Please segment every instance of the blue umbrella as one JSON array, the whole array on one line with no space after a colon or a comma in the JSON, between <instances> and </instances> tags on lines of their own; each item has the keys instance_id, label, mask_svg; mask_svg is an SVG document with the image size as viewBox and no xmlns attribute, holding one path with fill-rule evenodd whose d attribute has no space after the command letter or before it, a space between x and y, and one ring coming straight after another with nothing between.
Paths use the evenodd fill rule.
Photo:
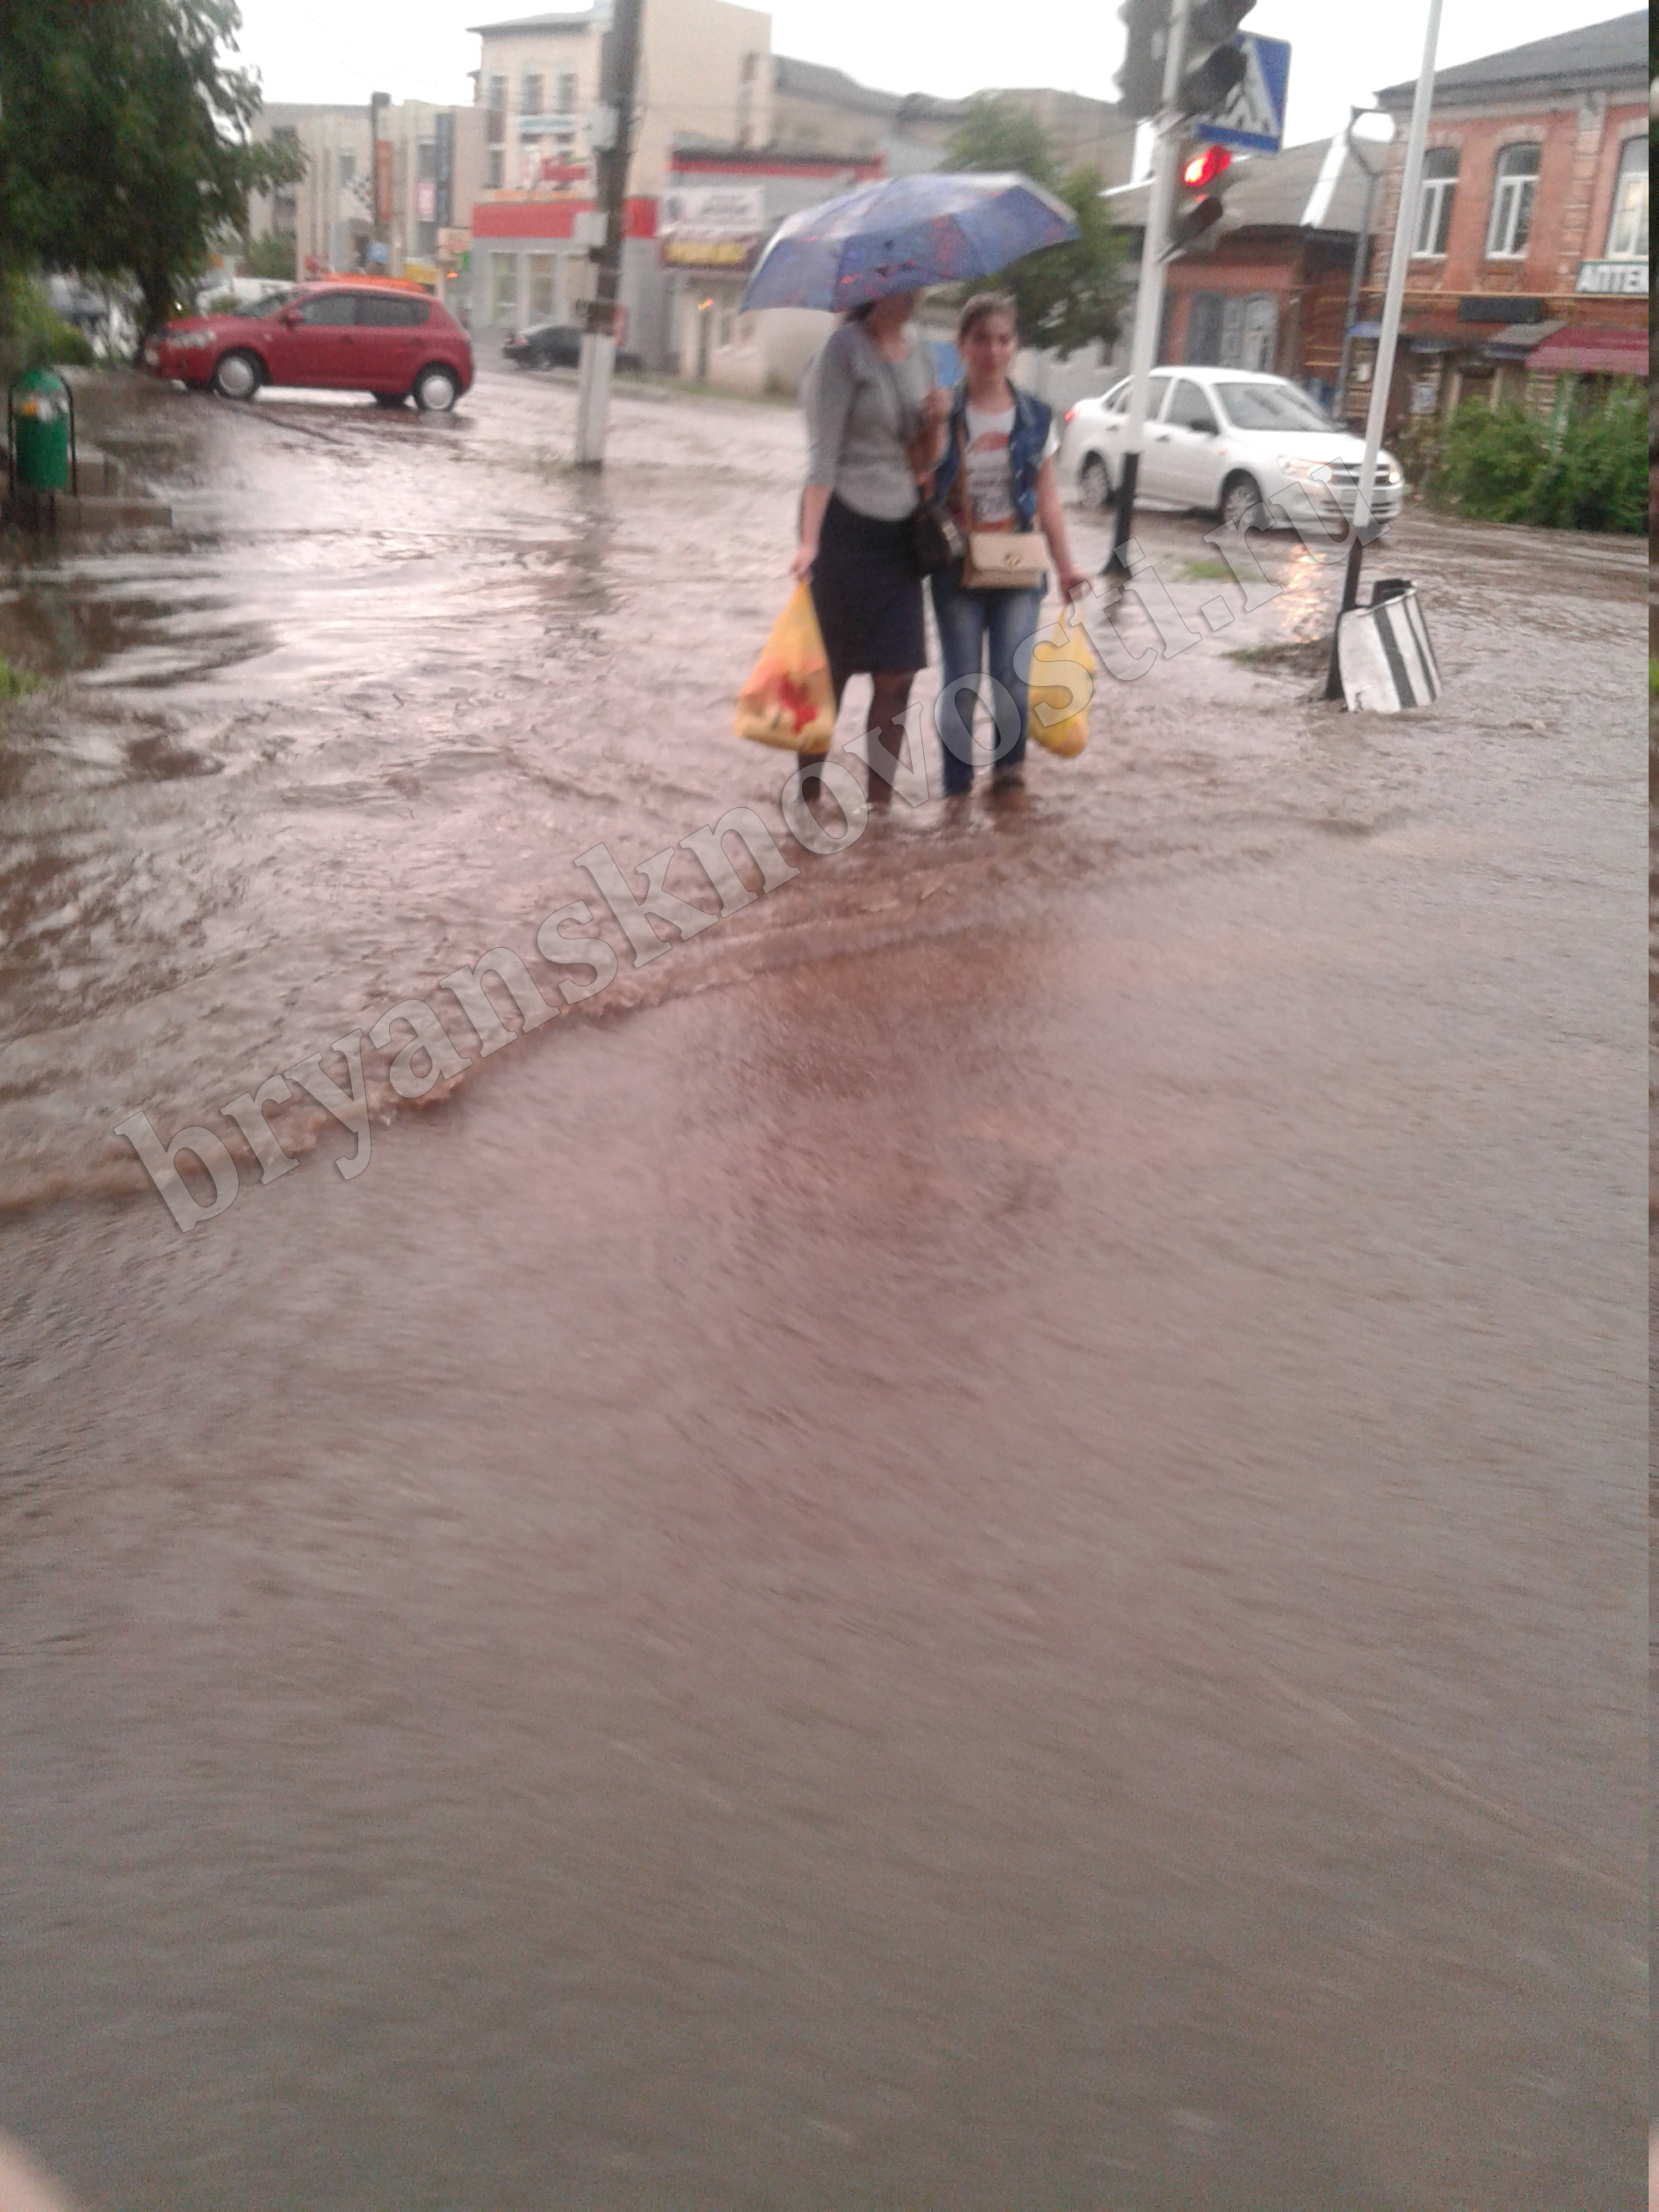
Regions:
<instances>
[{"instance_id":1,"label":"blue umbrella","mask_svg":"<svg viewBox=\"0 0 1659 2212\"><path fill-rule=\"evenodd\" d=\"M799 212L780 225L751 277L742 304L744 310L791 306L842 310L896 292L985 276L1039 248L1074 240L1080 235L1071 209L1020 174L922 173L872 183Z\"/></svg>"}]
</instances>

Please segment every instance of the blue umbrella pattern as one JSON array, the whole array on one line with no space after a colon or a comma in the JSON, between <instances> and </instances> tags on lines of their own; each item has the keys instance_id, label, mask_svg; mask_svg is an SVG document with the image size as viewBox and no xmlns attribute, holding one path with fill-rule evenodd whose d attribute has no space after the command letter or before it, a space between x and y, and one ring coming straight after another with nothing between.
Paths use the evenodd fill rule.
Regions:
<instances>
[{"instance_id":1,"label":"blue umbrella pattern","mask_svg":"<svg viewBox=\"0 0 1659 2212\"><path fill-rule=\"evenodd\" d=\"M869 184L788 217L776 230L751 278L742 302L743 310L793 306L844 311L892 293L986 276L1041 247L1074 241L1080 234L1071 209L1020 173L922 173Z\"/></svg>"}]
</instances>

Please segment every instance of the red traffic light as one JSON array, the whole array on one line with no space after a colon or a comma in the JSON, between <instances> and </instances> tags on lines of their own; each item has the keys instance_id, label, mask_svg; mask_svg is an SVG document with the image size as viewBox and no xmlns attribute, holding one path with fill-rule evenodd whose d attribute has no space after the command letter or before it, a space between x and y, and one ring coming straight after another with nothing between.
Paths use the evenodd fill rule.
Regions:
<instances>
[{"instance_id":1,"label":"red traffic light","mask_svg":"<svg viewBox=\"0 0 1659 2212\"><path fill-rule=\"evenodd\" d=\"M1231 165L1232 155L1228 149L1215 144L1198 149L1184 163L1181 173L1182 185L1188 190L1202 190L1210 185Z\"/></svg>"}]
</instances>

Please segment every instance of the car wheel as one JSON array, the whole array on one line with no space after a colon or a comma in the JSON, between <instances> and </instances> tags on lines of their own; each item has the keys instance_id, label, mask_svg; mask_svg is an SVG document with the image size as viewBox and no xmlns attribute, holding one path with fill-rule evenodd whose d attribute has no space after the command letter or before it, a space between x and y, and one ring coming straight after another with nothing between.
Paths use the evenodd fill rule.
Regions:
<instances>
[{"instance_id":1,"label":"car wheel","mask_svg":"<svg viewBox=\"0 0 1659 2212\"><path fill-rule=\"evenodd\" d=\"M1220 520L1227 528L1241 533L1250 529L1267 529L1270 520L1255 479L1241 473L1229 479L1223 490L1219 509Z\"/></svg>"},{"instance_id":2,"label":"car wheel","mask_svg":"<svg viewBox=\"0 0 1659 2212\"><path fill-rule=\"evenodd\" d=\"M1091 454L1085 461L1079 473L1079 486L1082 503L1090 509L1101 510L1110 505L1114 495L1109 471L1103 458L1097 454Z\"/></svg>"},{"instance_id":3,"label":"car wheel","mask_svg":"<svg viewBox=\"0 0 1659 2212\"><path fill-rule=\"evenodd\" d=\"M453 409L459 397L459 386L456 379L448 369L432 366L422 371L415 381L414 396L417 407L422 411L444 412Z\"/></svg>"},{"instance_id":4,"label":"car wheel","mask_svg":"<svg viewBox=\"0 0 1659 2212\"><path fill-rule=\"evenodd\" d=\"M408 394L376 392L372 395L375 404L380 408L389 410L401 409L404 405Z\"/></svg>"},{"instance_id":5,"label":"car wheel","mask_svg":"<svg viewBox=\"0 0 1659 2212\"><path fill-rule=\"evenodd\" d=\"M223 356L215 368L211 381L214 391L226 398L246 401L253 399L262 380L261 366L253 356L243 351L231 351Z\"/></svg>"}]
</instances>

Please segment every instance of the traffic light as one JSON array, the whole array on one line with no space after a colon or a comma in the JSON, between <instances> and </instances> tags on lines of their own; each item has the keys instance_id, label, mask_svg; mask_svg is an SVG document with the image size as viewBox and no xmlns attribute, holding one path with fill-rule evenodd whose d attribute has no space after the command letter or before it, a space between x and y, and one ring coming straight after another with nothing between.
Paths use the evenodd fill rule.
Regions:
<instances>
[{"instance_id":1,"label":"traffic light","mask_svg":"<svg viewBox=\"0 0 1659 2212\"><path fill-rule=\"evenodd\" d=\"M1199 147L1185 158L1180 173L1181 183L1186 190L1201 191L1218 179L1231 164L1232 155L1229 149L1222 146L1206 144Z\"/></svg>"},{"instance_id":2,"label":"traffic light","mask_svg":"<svg viewBox=\"0 0 1659 2212\"><path fill-rule=\"evenodd\" d=\"M1218 224L1224 210L1218 185L1233 161L1230 149L1218 146L1200 144L1190 147L1182 156L1178 174L1183 191L1201 196L1186 204L1172 217L1167 243L1161 257L1165 262L1176 257Z\"/></svg>"},{"instance_id":3,"label":"traffic light","mask_svg":"<svg viewBox=\"0 0 1659 2212\"><path fill-rule=\"evenodd\" d=\"M1120 103L1127 114L1140 119L1153 117L1161 106L1169 20L1169 0L1126 0L1118 15L1127 28L1125 56L1116 78Z\"/></svg>"},{"instance_id":4,"label":"traffic light","mask_svg":"<svg viewBox=\"0 0 1659 2212\"><path fill-rule=\"evenodd\" d=\"M1179 114L1201 116L1218 107L1243 80L1247 68L1243 51L1231 42L1242 21L1253 9L1255 0L1195 0L1188 16L1182 76L1175 103ZM1160 110L1170 15L1170 0L1126 0L1118 13L1127 29L1126 55L1116 78L1120 103L1127 113L1140 119L1152 117Z\"/></svg>"}]
</instances>

